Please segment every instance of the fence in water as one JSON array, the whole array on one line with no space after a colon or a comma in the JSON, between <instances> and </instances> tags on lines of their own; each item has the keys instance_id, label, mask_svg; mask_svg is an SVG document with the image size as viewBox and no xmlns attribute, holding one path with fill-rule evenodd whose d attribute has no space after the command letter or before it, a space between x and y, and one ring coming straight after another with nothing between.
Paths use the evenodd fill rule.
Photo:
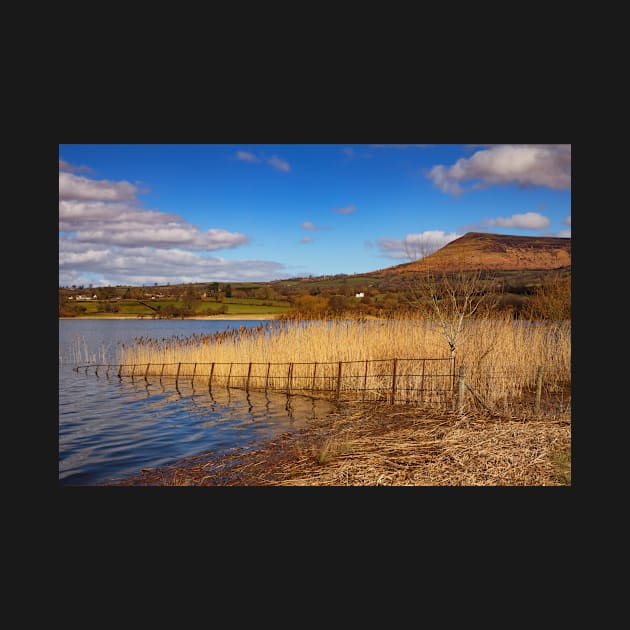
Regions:
<instances>
[{"instance_id":1,"label":"fence in water","mask_svg":"<svg viewBox=\"0 0 630 630\"><path fill-rule=\"evenodd\" d=\"M306 395L341 400L378 401L393 404L411 404L456 410L463 414L468 408L481 408L491 412L505 412L519 408L527 413L570 413L570 375L562 374L557 370L544 370L542 366L523 372L466 369L464 365L455 367L449 358L396 358L388 359L327 362L234 362L130 364L92 364L77 366L75 370L93 371L96 376L116 377L120 378L173 380L175 388L185 380L194 386L206 386L209 392L218 387L241 389L247 391L281 392L290 395Z\"/></svg>"}]
</instances>

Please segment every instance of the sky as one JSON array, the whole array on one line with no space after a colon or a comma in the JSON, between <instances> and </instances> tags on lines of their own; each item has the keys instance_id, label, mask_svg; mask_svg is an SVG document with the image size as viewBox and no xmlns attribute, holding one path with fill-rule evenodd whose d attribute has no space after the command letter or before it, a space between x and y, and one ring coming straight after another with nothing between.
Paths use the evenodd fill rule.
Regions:
<instances>
[{"instance_id":1,"label":"sky","mask_svg":"<svg viewBox=\"0 0 630 630\"><path fill-rule=\"evenodd\" d=\"M531 236L571 237L571 144L59 144L59 286L132 286L211 282L257 282L296 277L366 273L423 257L470 231Z\"/></svg>"}]
</instances>

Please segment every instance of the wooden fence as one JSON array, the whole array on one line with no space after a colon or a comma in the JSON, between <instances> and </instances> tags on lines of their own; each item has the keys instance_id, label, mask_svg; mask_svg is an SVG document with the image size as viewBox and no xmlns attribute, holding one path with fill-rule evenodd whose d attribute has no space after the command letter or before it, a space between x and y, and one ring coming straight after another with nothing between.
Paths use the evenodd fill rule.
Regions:
<instances>
[{"instance_id":1,"label":"wooden fence","mask_svg":"<svg viewBox=\"0 0 630 630\"><path fill-rule=\"evenodd\" d=\"M291 362L275 363L237 362L134 364L119 364L115 365L93 364L77 366L74 370L92 371L97 376L150 380L156 378L173 380L177 389L180 382L206 387L210 393L215 388L235 388L247 391L280 392L290 396L299 394L340 400L379 401L394 404L408 403L449 408L463 414L467 408L480 407L492 412L508 405L524 404L538 416L543 398L543 367L524 374L466 371L464 364L453 369L449 358L394 359L324 362ZM570 405L570 377L549 373L547 380L546 394L560 393L560 405ZM554 398L547 395L545 401Z\"/></svg>"}]
</instances>

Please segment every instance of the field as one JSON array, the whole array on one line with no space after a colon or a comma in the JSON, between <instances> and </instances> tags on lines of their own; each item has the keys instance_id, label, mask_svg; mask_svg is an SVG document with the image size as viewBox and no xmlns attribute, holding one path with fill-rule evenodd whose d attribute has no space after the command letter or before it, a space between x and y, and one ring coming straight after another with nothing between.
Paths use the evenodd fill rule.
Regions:
<instances>
[{"instance_id":1,"label":"field","mask_svg":"<svg viewBox=\"0 0 630 630\"><path fill-rule=\"evenodd\" d=\"M108 300L97 300L83 301L75 304L84 311L75 316L80 317L94 317L98 318L119 317L142 317L151 318L160 316L159 311L165 312L170 307L180 310L186 305L182 300L140 300L126 299L113 302ZM222 303L207 299L197 300L190 303L191 311L190 316L216 316L220 318L221 314L230 315L255 315L280 314L286 312L289 307L289 302L282 300L269 300L241 298L223 298Z\"/></svg>"}]
</instances>

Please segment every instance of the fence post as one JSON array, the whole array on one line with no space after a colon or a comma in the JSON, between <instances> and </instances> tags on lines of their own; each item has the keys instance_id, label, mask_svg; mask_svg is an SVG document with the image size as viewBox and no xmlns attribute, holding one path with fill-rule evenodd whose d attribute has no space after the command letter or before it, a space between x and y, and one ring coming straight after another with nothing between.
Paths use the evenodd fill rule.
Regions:
<instances>
[{"instance_id":1,"label":"fence post","mask_svg":"<svg viewBox=\"0 0 630 630\"><path fill-rule=\"evenodd\" d=\"M212 362L211 367L208 383L208 388L210 394L212 391L212 381L215 364L215 362Z\"/></svg>"},{"instance_id":2,"label":"fence post","mask_svg":"<svg viewBox=\"0 0 630 630\"><path fill-rule=\"evenodd\" d=\"M313 372L311 388L311 389L312 394L315 390L316 375L317 369L317 362L314 362Z\"/></svg>"},{"instance_id":3,"label":"fence post","mask_svg":"<svg viewBox=\"0 0 630 630\"><path fill-rule=\"evenodd\" d=\"M537 415L540 413L540 409L542 388L543 367L541 366L537 367L536 385L536 396L535 401L534 414Z\"/></svg>"},{"instance_id":4,"label":"fence post","mask_svg":"<svg viewBox=\"0 0 630 630\"><path fill-rule=\"evenodd\" d=\"M175 383L176 388L177 388L178 382L179 373L180 373L181 362L179 362L178 365L176 374Z\"/></svg>"},{"instance_id":5,"label":"fence post","mask_svg":"<svg viewBox=\"0 0 630 630\"><path fill-rule=\"evenodd\" d=\"M425 359L423 359L422 362L422 366L421 387L421 402L424 403L424 394L425 388L424 390L425 374Z\"/></svg>"},{"instance_id":6,"label":"fence post","mask_svg":"<svg viewBox=\"0 0 630 630\"><path fill-rule=\"evenodd\" d=\"M365 360L365 368L363 385L362 398L364 402L365 398L367 387L368 367L368 360Z\"/></svg>"},{"instance_id":7,"label":"fence post","mask_svg":"<svg viewBox=\"0 0 630 630\"><path fill-rule=\"evenodd\" d=\"M226 388L227 387L228 390L230 387L231 374L233 366L233 362L230 362L229 372L228 375Z\"/></svg>"},{"instance_id":8,"label":"fence post","mask_svg":"<svg viewBox=\"0 0 630 630\"><path fill-rule=\"evenodd\" d=\"M458 411L459 415L463 415L464 403L465 384L464 377L465 373L465 369L462 364L459 368L459 376L458 399Z\"/></svg>"},{"instance_id":9,"label":"fence post","mask_svg":"<svg viewBox=\"0 0 630 630\"><path fill-rule=\"evenodd\" d=\"M248 393L249 389L250 378L251 372L252 364L253 363L249 362L247 378L246 383L246 390Z\"/></svg>"},{"instance_id":10,"label":"fence post","mask_svg":"<svg viewBox=\"0 0 630 630\"><path fill-rule=\"evenodd\" d=\"M144 376L145 383L147 381L147 377L149 369L150 363L150 361L147 365Z\"/></svg>"},{"instance_id":11,"label":"fence post","mask_svg":"<svg viewBox=\"0 0 630 630\"><path fill-rule=\"evenodd\" d=\"M294 363L290 362L288 367L287 382L287 388L286 392L289 396L291 392L291 382L292 376L293 364Z\"/></svg>"},{"instance_id":12,"label":"fence post","mask_svg":"<svg viewBox=\"0 0 630 630\"><path fill-rule=\"evenodd\" d=\"M194 386L194 380L196 372L197 367L197 363L195 361L194 365L193 372L191 380L191 385Z\"/></svg>"},{"instance_id":13,"label":"fence post","mask_svg":"<svg viewBox=\"0 0 630 630\"><path fill-rule=\"evenodd\" d=\"M265 393L266 395L268 390L268 386L270 367L271 363L269 362L268 361L267 368L265 382Z\"/></svg>"},{"instance_id":14,"label":"fence post","mask_svg":"<svg viewBox=\"0 0 630 630\"><path fill-rule=\"evenodd\" d=\"M339 401L340 395L341 386L342 368L342 361L339 361L338 366L337 384L336 395L336 400Z\"/></svg>"},{"instance_id":15,"label":"fence post","mask_svg":"<svg viewBox=\"0 0 630 630\"><path fill-rule=\"evenodd\" d=\"M396 390L396 381L397 363L397 359L394 359L393 362L392 383L391 404L395 404Z\"/></svg>"}]
</instances>

